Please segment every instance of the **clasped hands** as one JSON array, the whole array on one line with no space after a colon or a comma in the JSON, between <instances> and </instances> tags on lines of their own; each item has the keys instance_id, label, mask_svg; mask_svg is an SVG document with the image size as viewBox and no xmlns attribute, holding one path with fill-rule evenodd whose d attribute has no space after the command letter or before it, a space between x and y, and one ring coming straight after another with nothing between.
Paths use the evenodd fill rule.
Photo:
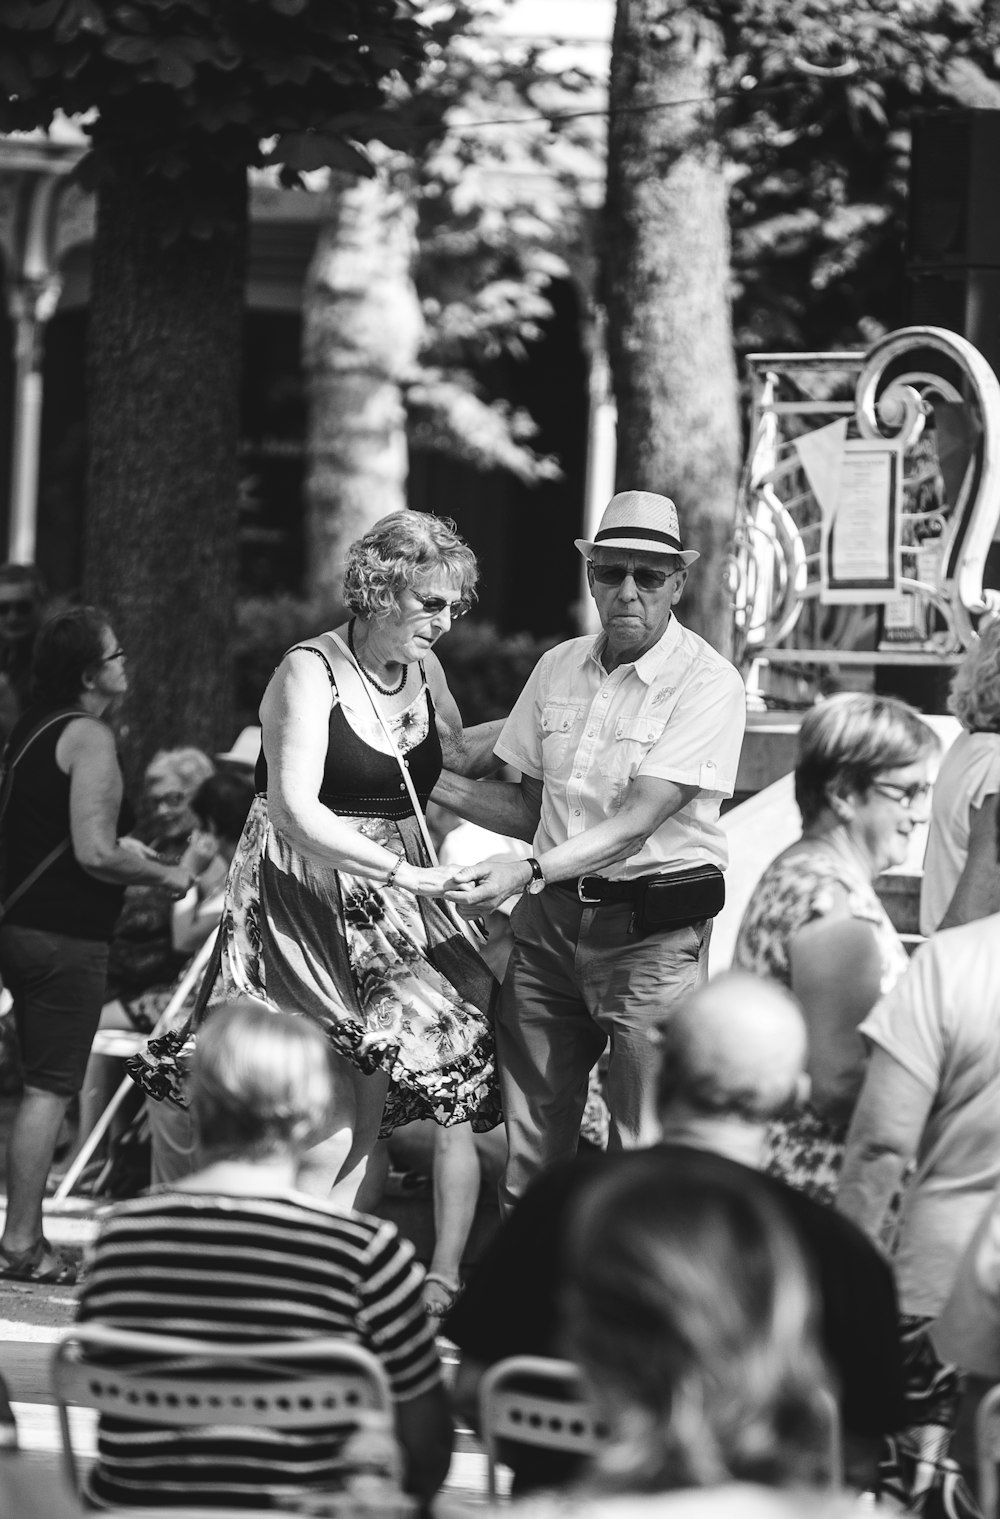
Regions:
<instances>
[{"instance_id":1,"label":"clasped hands","mask_svg":"<svg viewBox=\"0 0 1000 1519\"><path fill-rule=\"evenodd\" d=\"M431 885L430 881L423 882L419 893L443 897L454 905L461 916L471 919L493 910L510 897L518 895L523 891L530 872L526 876L526 861L513 860L508 856L488 859L476 864L453 870L449 867L439 867L433 871L421 872L426 877L435 876L432 890L422 889Z\"/></svg>"}]
</instances>

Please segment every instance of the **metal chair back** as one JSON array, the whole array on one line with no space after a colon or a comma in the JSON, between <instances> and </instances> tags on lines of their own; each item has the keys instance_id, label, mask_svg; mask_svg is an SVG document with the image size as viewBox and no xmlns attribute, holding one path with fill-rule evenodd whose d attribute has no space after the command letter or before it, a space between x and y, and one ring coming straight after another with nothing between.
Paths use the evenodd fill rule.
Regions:
<instances>
[{"instance_id":1,"label":"metal chair back","mask_svg":"<svg viewBox=\"0 0 1000 1519\"><path fill-rule=\"evenodd\" d=\"M228 1426L264 1426L270 1429L349 1428L370 1413L382 1416L392 1431L392 1395L384 1367L370 1351L335 1337L249 1344L221 1344L200 1339L148 1334L91 1324L74 1327L56 1344L51 1363L51 1383L59 1415L65 1473L75 1493L83 1495L79 1461L73 1445L68 1405L72 1403L135 1422L159 1427Z\"/></svg>"},{"instance_id":2,"label":"metal chair back","mask_svg":"<svg viewBox=\"0 0 1000 1519\"><path fill-rule=\"evenodd\" d=\"M603 1437L603 1429L582 1390L580 1369L572 1362L545 1357L517 1356L502 1360L484 1373L479 1390L480 1433L486 1450L489 1500L497 1502L497 1468L500 1442L504 1440L585 1457L595 1452ZM546 1391L523 1390L526 1379L533 1390L541 1382Z\"/></svg>"}]
</instances>

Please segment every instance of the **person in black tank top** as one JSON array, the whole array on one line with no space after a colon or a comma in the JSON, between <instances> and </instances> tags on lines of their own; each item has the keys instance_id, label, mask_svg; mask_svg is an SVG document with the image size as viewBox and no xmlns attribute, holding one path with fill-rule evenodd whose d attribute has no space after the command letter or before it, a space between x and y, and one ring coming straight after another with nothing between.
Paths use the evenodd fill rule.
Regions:
<instances>
[{"instance_id":1,"label":"person in black tank top","mask_svg":"<svg viewBox=\"0 0 1000 1519\"><path fill-rule=\"evenodd\" d=\"M496 983L443 896L452 871L433 864L422 831L422 812L444 763L470 775L486 769L498 723L463 734L460 716L432 646L472 602L477 574L475 558L449 524L427 514L404 511L384 519L349 550L344 586L350 621L287 652L260 704L264 748L255 774L258 794L232 868L216 965L206 980L190 1024L156 1041L129 1068L150 1095L184 1104L193 1033L214 1004L237 995L256 995L280 1011L308 1015L324 1029L336 1056L338 1126L309 1152L301 1184L345 1206L369 1207L379 1192L366 1171L377 1137L412 1119L429 1118L452 1131L470 1121L474 1129L491 1130L500 1120L490 1017Z\"/></svg>"},{"instance_id":2,"label":"person in black tank top","mask_svg":"<svg viewBox=\"0 0 1000 1519\"><path fill-rule=\"evenodd\" d=\"M56 1282L73 1280L73 1268L56 1255L42 1235L42 1206L45 1184L67 1102L79 1091L104 998L108 945L126 886L132 882L162 885L179 897L189 888L189 873L123 843L119 836L130 824L112 732L102 720L127 688L124 654L104 612L85 606L59 614L44 623L35 644L32 670L36 703L15 725L4 757L10 786L2 822L6 852L5 911L0 929L0 972L12 995L25 1078L7 1149L7 1213L0 1245L0 1278Z\"/></svg>"}]
</instances>

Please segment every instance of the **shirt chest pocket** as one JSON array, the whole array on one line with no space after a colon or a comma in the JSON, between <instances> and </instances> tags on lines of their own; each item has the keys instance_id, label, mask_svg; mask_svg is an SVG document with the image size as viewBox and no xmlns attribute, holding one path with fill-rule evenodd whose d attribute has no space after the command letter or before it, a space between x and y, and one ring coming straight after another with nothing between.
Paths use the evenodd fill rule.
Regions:
<instances>
[{"instance_id":1,"label":"shirt chest pocket","mask_svg":"<svg viewBox=\"0 0 1000 1519\"><path fill-rule=\"evenodd\" d=\"M662 735L666 726L666 719L643 716L618 718L615 728L615 740L613 761L616 786L616 803L620 805L628 788L647 754Z\"/></svg>"},{"instance_id":2,"label":"shirt chest pocket","mask_svg":"<svg viewBox=\"0 0 1000 1519\"><path fill-rule=\"evenodd\" d=\"M547 702L542 709L541 719L542 746L544 766L548 770L558 767L574 752L579 740L582 716L584 708L582 702L564 702Z\"/></svg>"}]
</instances>

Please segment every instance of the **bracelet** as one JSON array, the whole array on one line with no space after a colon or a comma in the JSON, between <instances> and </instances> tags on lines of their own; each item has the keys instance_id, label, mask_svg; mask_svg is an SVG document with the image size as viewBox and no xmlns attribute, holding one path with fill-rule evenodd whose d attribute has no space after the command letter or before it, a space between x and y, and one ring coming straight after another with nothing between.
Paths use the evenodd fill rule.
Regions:
<instances>
[{"instance_id":1,"label":"bracelet","mask_svg":"<svg viewBox=\"0 0 1000 1519\"><path fill-rule=\"evenodd\" d=\"M403 856L397 856L388 873L383 887L387 888L393 885L396 876L403 862Z\"/></svg>"}]
</instances>

